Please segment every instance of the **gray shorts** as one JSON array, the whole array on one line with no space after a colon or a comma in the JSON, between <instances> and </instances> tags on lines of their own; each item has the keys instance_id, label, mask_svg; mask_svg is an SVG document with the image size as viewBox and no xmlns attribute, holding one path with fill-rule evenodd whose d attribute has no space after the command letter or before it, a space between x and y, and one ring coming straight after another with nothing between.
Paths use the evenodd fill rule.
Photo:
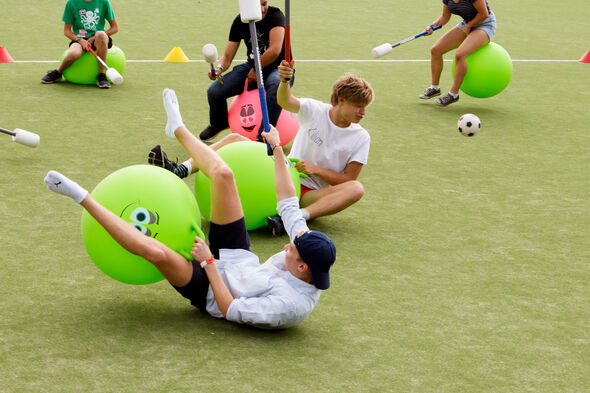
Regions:
<instances>
[{"instance_id":1,"label":"gray shorts","mask_svg":"<svg viewBox=\"0 0 590 393\"><path fill-rule=\"evenodd\" d=\"M485 31L488 36L490 40L492 39L495 34L497 26L496 17L492 12L482 23L473 27L472 30L479 29ZM466 25L466 24L464 20L455 26L463 31Z\"/></svg>"}]
</instances>

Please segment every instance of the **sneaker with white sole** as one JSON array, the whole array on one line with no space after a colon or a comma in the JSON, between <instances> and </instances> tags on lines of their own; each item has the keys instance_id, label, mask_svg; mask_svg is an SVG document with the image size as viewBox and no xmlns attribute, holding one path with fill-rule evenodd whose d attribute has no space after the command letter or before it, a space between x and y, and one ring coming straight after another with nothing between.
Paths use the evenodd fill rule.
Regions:
<instances>
[{"instance_id":1,"label":"sneaker with white sole","mask_svg":"<svg viewBox=\"0 0 590 393\"><path fill-rule=\"evenodd\" d=\"M455 102L459 101L459 96L455 97L454 97L449 93L447 93L447 94L438 98L434 101L436 105L442 106L446 106Z\"/></svg>"},{"instance_id":2,"label":"sneaker with white sole","mask_svg":"<svg viewBox=\"0 0 590 393\"><path fill-rule=\"evenodd\" d=\"M97 76L97 86L102 89L108 89L112 86L111 85L107 79L106 74L104 73L99 73Z\"/></svg>"},{"instance_id":3,"label":"sneaker with white sole","mask_svg":"<svg viewBox=\"0 0 590 393\"><path fill-rule=\"evenodd\" d=\"M45 76L41 78L41 83L45 84L49 84L57 82L61 80L62 78L62 74L56 69L48 72Z\"/></svg>"},{"instance_id":4,"label":"sneaker with white sole","mask_svg":"<svg viewBox=\"0 0 590 393\"><path fill-rule=\"evenodd\" d=\"M276 216L271 216L267 217L267 222L269 229L270 229L273 236L281 236L285 234L286 232L284 225L280 216L278 215L274 215Z\"/></svg>"},{"instance_id":5,"label":"sneaker with white sole","mask_svg":"<svg viewBox=\"0 0 590 393\"><path fill-rule=\"evenodd\" d=\"M420 99L429 99L440 95L442 93L441 92L440 88L427 87L424 92L421 94L419 96Z\"/></svg>"},{"instance_id":6,"label":"sneaker with white sole","mask_svg":"<svg viewBox=\"0 0 590 393\"><path fill-rule=\"evenodd\" d=\"M160 167L165 169L174 173L174 171L178 165L176 162L173 162L168 159L166 154L163 150L159 144L149 151L148 158L148 163L151 165Z\"/></svg>"}]
</instances>

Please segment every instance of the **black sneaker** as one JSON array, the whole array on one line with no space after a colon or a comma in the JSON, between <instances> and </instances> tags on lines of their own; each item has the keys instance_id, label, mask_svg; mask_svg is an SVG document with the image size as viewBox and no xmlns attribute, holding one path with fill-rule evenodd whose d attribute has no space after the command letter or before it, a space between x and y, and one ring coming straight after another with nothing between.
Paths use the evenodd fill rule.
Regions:
<instances>
[{"instance_id":1,"label":"black sneaker","mask_svg":"<svg viewBox=\"0 0 590 393\"><path fill-rule=\"evenodd\" d=\"M458 95L455 99L451 94L447 93L447 94L438 98L434 101L436 105L442 106L446 106L453 103L458 101L459 100L459 96Z\"/></svg>"},{"instance_id":2,"label":"black sneaker","mask_svg":"<svg viewBox=\"0 0 590 393\"><path fill-rule=\"evenodd\" d=\"M167 155L162 149L160 145L157 145L149 152L148 157L148 163L151 165L161 167L165 169L174 173L174 171L178 165L176 162L172 162L167 159Z\"/></svg>"},{"instance_id":3,"label":"black sneaker","mask_svg":"<svg viewBox=\"0 0 590 393\"><path fill-rule=\"evenodd\" d=\"M267 222L268 226L270 229L273 236L280 236L285 235L286 231L281 218L279 215L275 215L277 216L271 216L267 217Z\"/></svg>"},{"instance_id":4,"label":"black sneaker","mask_svg":"<svg viewBox=\"0 0 590 393\"><path fill-rule=\"evenodd\" d=\"M425 90L420 96L419 94L419 98L424 99L428 99L432 98L441 94L441 92L440 88L436 89L436 88L429 87L425 89Z\"/></svg>"},{"instance_id":5,"label":"black sneaker","mask_svg":"<svg viewBox=\"0 0 590 393\"><path fill-rule=\"evenodd\" d=\"M49 71L45 76L41 78L41 83L45 84L49 84L57 82L61 80L62 79L62 75L56 68L55 70Z\"/></svg>"},{"instance_id":6,"label":"black sneaker","mask_svg":"<svg viewBox=\"0 0 590 393\"><path fill-rule=\"evenodd\" d=\"M111 87L111 85L108 81L105 73L99 73L97 76L97 86L102 89L107 89Z\"/></svg>"},{"instance_id":7,"label":"black sneaker","mask_svg":"<svg viewBox=\"0 0 590 393\"><path fill-rule=\"evenodd\" d=\"M218 131L214 129L211 125L209 125L200 133L199 138L203 141L208 141L214 138L221 130Z\"/></svg>"}]
</instances>

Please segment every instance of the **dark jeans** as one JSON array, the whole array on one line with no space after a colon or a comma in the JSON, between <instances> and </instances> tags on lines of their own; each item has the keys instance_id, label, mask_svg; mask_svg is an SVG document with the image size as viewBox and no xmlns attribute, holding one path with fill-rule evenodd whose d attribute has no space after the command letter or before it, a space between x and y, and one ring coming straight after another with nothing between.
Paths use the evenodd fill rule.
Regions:
<instances>
[{"instance_id":1,"label":"dark jeans","mask_svg":"<svg viewBox=\"0 0 590 393\"><path fill-rule=\"evenodd\" d=\"M227 99L240 94L243 92L247 75L252 67L248 62L235 66L229 73L222 75L223 85L217 80L211 84L207 90L208 101L210 109L210 124L215 131L220 131L229 127L228 118L228 108ZM270 124L276 126L282 108L277 104L277 90L280 83L280 78L278 74L278 70L274 69L268 73L263 73L264 86L266 93L266 99ZM264 128L262 122L259 132Z\"/></svg>"}]
</instances>

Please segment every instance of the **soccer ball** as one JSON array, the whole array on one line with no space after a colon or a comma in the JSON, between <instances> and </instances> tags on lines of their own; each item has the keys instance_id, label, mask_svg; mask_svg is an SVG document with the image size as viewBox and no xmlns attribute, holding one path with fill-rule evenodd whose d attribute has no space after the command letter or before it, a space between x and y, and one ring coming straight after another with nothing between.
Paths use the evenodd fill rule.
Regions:
<instances>
[{"instance_id":1,"label":"soccer ball","mask_svg":"<svg viewBox=\"0 0 590 393\"><path fill-rule=\"evenodd\" d=\"M458 130L462 135L469 137L476 136L474 135L478 134L481 128L481 121L476 115L472 114L463 114L459 119L457 124Z\"/></svg>"}]
</instances>

